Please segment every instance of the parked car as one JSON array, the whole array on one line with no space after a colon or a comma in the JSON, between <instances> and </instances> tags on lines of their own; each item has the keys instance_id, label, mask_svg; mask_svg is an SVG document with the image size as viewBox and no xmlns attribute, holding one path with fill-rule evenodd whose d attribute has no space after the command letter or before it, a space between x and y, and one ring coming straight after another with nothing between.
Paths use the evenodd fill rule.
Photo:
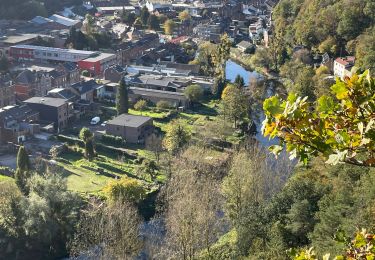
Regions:
<instances>
[{"instance_id":1,"label":"parked car","mask_svg":"<svg viewBox=\"0 0 375 260\"><path fill-rule=\"evenodd\" d=\"M104 127L105 127L107 123L107 121L105 121L100 125Z\"/></svg>"},{"instance_id":2,"label":"parked car","mask_svg":"<svg viewBox=\"0 0 375 260\"><path fill-rule=\"evenodd\" d=\"M92 117L91 124L92 125L97 125L100 121L100 117L94 117L93 119Z\"/></svg>"}]
</instances>

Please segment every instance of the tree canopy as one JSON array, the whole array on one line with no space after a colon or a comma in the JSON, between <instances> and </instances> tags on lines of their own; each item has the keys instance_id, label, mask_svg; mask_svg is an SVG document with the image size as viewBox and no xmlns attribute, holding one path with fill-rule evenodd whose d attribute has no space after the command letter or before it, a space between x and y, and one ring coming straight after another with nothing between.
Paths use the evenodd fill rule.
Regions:
<instances>
[{"instance_id":1,"label":"tree canopy","mask_svg":"<svg viewBox=\"0 0 375 260\"><path fill-rule=\"evenodd\" d=\"M307 97L298 97L291 93L286 101L277 96L274 96L265 100L263 106L266 116L263 125L263 134L272 138L279 137L280 145L270 146L271 151L277 155L282 152L284 144L292 158L298 158L305 163L313 156L322 155L328 158L327 163L334 164L341 162L364 166L375 166L375 160L374 156L375 146L375 79L370 76L369 71L359 75L355 75L342 81L338 79L331 88L332 96L323 96L319 98L316 109L313 104L306 101Z\"/></svg>"}]
</instances>

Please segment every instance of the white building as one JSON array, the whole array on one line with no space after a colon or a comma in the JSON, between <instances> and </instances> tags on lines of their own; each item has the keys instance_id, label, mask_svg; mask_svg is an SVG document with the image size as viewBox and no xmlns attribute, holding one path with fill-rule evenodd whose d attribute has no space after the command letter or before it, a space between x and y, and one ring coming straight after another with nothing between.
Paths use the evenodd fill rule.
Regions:
<instances>
[{"instance_id":1,"label":"white building","mask_svg":"<svg viewBox=\"0 0 375 260\"><path fill-rule=\"evenodd\" d=\"M351 71L354 66L355 61L355 57L351 56L347 56L349 57L341 57L337 58L334 62L334 75L338 77L343 80L346 78L344 77L350 77L352 76L352 72Z\"/></svg>"}]
</instances>

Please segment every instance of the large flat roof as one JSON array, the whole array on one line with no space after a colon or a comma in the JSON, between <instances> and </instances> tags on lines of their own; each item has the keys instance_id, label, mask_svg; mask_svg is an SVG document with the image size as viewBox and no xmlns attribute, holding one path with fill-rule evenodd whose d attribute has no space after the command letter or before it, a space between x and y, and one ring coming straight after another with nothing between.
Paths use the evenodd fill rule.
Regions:
<instances>
[{"instance_id":1,"label":"large flat roof","mask_svg":"<svg viewBox=\"0 0 375 260\"><path fill-rule=\"evenodd\" d=\"M78 54L91 55L97 54L99 52L89 51L79 50L73 49L69 49L57 48L40 46L32 45L15 45L10 47L14 48L29 49L42 51L55 52L66 52L74 54Z\"/></svg>"},{"instance_id":2,"label":"large flat roof","mask_svg":"<svg viewBox=\"0 0 375 260\"><path fill-rule=\"evenodd\" d=\"M97 7L98 12L105 11L119 11L124 9L125 10L133 10L137 9L133 6L115 6L109 7L111 6L107 6L105 7Z\"/></svg>"},{"instance_id":3,"label":"large flat roof","mask_svg":"<svg viewBox=\"0 0 375 260\"><path fill-rule=\"evenodd\" d=\"M41 97L33 97L29 99L28 99L22 102L29 104L42 104L48 106L55 107L59 107L65 104L66 102L66 100L61 98Z\"/></svg>"},{"instance_id":4,"label":"large flat roof","mask_svg":"<svg viewBox=\"0 0 375 260\"><path fill-rule=\"evenodd\" d=\"M4 39L0 39L0 42L8 44L15 44L26 41L30 40L35 39L38 37L38 34L22 34L20 35L15 35L4 37Z\"/></svg>"},{"instance_id":5,"label":"large flat roof","mask_svg":"<svg viewBox=\"0 0 375 260\"><path fill-rule=\"evenodd\" d=\"M109 120L107 124L123 126L130 127L134 127L136 128L141 126L152 119L150 117L135 115L126 114L122 114L116 117L111 120Z\"/></svg>"},{"instance_id":6,"label":"large flat roof","mask_svg":"<svg viewBox=\"0 0 375 260\"><path fill-rule=\"evenodd\" d=\"M90 57L83 60L84 61L91 62L95 62L100 61L107 58L114 56L116 56L115 54L109 53L100 53L99 55Z\"/></svg>"}]
</instances>

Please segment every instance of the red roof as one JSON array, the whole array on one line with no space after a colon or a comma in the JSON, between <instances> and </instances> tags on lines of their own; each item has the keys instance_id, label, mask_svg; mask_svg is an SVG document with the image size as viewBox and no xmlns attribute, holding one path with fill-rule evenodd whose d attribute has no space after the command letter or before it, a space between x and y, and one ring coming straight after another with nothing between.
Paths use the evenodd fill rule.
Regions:
<instances>
[{"instance_id":1,"label":"red roof","mask_svg":"<svg viewBox=\"0 0 375 260\"><path fill-rule=\"evenodd\" d=\"M353 56L350 56L346 57L340 58L342 57L340 57L335 60L338 63L346 67L347 66L354 65L355 59L355 57Z\"/></svg>"}]
</instances>

